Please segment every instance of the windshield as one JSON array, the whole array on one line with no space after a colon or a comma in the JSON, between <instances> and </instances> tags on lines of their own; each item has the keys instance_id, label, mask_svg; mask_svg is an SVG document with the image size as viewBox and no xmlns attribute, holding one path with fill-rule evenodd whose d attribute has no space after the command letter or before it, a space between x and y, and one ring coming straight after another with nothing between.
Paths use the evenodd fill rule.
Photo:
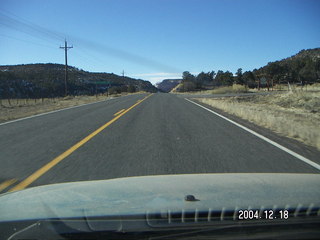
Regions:
<instances>
[{"instance_id":1,"label":"windshield","mask_svg":"<svg viewBox=\"0 0 320 240\"><path fill-rule=\"evenodd\" d=\"M88 210L92 206L102 209L97 202L102 192L89 190L105 188L94 180L112 180L129 177L128 183L116 182L105 189L113 203L119 203L99 214L138 214L152 210L152 216L163 216L158 211L167 211L166 219L171 222L170 210L184 222L184 210L197 209L211 220L211 209L223 220L225 211L247 218L270 217L269 210L283 220L291 214L298 216L301 207L308 216L318 209L320 192L302 175L309 174L313 185L320 172L320 30L319 1L210 0L136 1L46 1L34 0L28 1L4 0L0 7L0 192L0 211L9 210L9 202L22 201L26 208L24 214L12 215L11 220L40 219L36 214L27 211L29 200L39 197L33 204L44 209L43 199L55 205L57 210L64 201L70 212L61 207L60 216L46 212L41 219L47 220L52 217L82 217L79 211L70 208L77 206L97 215L98 210ZM194 204L185 205L166 196L170 192L182 193L181 202ZM138 181L131 177L180 176L187 178L146 178ZM204 202L205 191L213 193L220 188L218 195L208 196L213 202ZM83 185L68 185L62 189L52 184L82 182ZM119 202L133 200L135 207L128 207ZM20 190L29 190L30 198L20 195ZM146 205L143 209L136 209L139 201ZM82 203L90 200L96 203L89 205ZM274 194L274 202L266 198ZM257 188L257 192L253 193L247 190ZM308 200L299 197L309 194ZM285 174L296 174L292 179ZM197 219L197 214L193 212L192 218ZM126 195L119 190L133 193ZM33 188L41 186L50 188Z\"/></svg>"}]
</instances>

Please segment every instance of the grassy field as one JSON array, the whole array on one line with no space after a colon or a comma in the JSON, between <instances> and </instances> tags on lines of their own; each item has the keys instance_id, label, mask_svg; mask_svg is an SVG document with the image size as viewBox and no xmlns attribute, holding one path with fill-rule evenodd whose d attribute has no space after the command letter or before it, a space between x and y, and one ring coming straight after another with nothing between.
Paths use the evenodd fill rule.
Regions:
<instances>
[{"instance_id":1,"label":"grassy field","mask_svg":"<svg viewBox=\"0 0 320 240\"><path fill-rule=\"evenodd\" d=\"M316 84L308 85L300 86L302 85L290 84L280 84L274 85L273 90L271 86L269 89L271 91L292 91L296 92L301 91L320 91L320 84L318 83ZM260 90L256 88L254 89L250 89L250 92L256 92L263 91L267 91L267 88L261 88Z\"/></svg>"},{"instance_id":2,"label":"grassy field","mask_svg":"<svg viewBox=\"0 0 320 240\"><path fill-rule=\"evenodd\" d=\"M235 85L229 86L217 87L217 88L210 90L195 91L185 92L177 92L176 89L177 87L172 90L171 92L177 94L193 94L197 95L202 94L206 95L207 94L216 94L235 93L246 93L250 91L243 85L233 84Z\"/></svg>"},{"instance_id":3,"label":"grassy field","mask_svg":"<svg viewBox=\"0 0 320 240\"><path fill-rule=\"evenodd\" d=\"M208 98L201 98L195 99L201 102L209 105L252 122L258 125L271 129L281 135L296 139L308 145L316 147L320 150L320 92L317 85L307 90L295 89L293 91L270 95L266 95L243 97L229 97L216 99Z\"/></svg>"},{"instance_id":4,"label":"grassy field","mask_svg":"<svg viewBox=\"0 0 320 240\"><path fill-rule=\"evenodd\" d=\"M189 94L187 95L193 94L197 95L201 94L205 95L214 94L218 94L239 93L247 93L264 92L268 91L268 90L267 88L262 88L258 89L256 88L250 89L242 85L236 84L231 85L233 86L227 86L217 87L211 90L193 91L185 92L181 92L175 91L178 89L177 88L181 87L181 83L178 85L173 89L172 89L171 93L180 94ZM320 84L316 84L310 85L300 86L292 84L291 85L287 84L280 84L278 85L274 85L274 88L270 87L269 91L281 91L285 92L290 91L296 92L301 91L320 91Z\"/></svg>"},{"instance_id":5,"label":"grassy field","mask_svg":"<svg viewBox=\"0 0 320 240\"><path fill-rule=\"evenodd\" d=\"M12 100L4 99L0 100L0 122L5 122L11 120L17 119L34 115L51 111L89 103L101 101L125 95L128 95L128 93L124 93L120 94L116 94L108 96L103 94L95 96L69 96L62 98L55 98L33 99L10 99ZM132 94L144 93L145 92L129 93Z\"/></svg>"}]
</instances>

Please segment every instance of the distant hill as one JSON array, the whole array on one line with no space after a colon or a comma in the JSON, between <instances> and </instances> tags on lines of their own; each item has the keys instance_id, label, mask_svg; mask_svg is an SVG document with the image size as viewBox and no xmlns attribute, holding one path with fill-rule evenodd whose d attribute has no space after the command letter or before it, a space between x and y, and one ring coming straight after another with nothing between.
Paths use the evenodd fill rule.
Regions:
<instances>
[{"instance_id":1,"label":"distant hill","mask_svg":"<svg viewBox=\"0 0 320 240\"><path fill-rule=\"evenodd\" d=\"M279 83L288 81L293 82L312 83L320 81L320 48L302 50L298 53L290 57L277 61L273 62L269 62L266 66L260 68L253 71L254 75L264 75L270 78Z\"/></svg>"},{"instance_id":2,"label":"distant hill","mask_svg":"<svg viewBox=\"0 0 320 240\"><path fill-rule=\"evenodd\" d=\"M182 80L183 79L165 79L163 80L159 83L156 84L157 88L164 92L169 92L179 84Z\"/></svg>"},{"instance_id":3,"label":"distant hill","mask_svg":"<svg viewBox=\"0 0 320 240\"><path fill-rule=\"evenodd\" d=\"M0 66L0 98L4 98L43 97L64 96L65 65L49 63L46 64L32 64L12 65ZM128 77L124 77L111 73L95 73L82 70L75 67L69 66L68 69L68 94L75 95L102 93L107 91L118 92L130 91L129 92L139 91L156 92L157 88L153 86L150 82L139 79L135 79Z\"/></svg>"}]
</instances>

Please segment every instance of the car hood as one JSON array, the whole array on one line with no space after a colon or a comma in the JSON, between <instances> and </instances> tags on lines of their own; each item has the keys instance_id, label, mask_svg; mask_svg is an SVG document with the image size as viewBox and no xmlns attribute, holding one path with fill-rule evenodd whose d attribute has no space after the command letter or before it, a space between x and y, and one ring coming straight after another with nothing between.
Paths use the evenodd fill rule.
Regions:
<instances>
[{"instance_id":1,"label":"car hood","mask_svg":"<svg viewBox=\"0 0 320 240\"><path fill-rule=\"evenodd\" d=\"M225 209L239 209L284 208L302 206L320 206L320 174L314 174L240 174L196 174L131 177L107 180L89 181L55 184L30 188L15 192L0 195L0 221L27 220L33 219L66 218L100 216L111 216L144 214L149 212L203 210L214 209L218 210ZM192 195L196 198L192 201L186 200L186 195Z\"/></svg>"}]
</instances>

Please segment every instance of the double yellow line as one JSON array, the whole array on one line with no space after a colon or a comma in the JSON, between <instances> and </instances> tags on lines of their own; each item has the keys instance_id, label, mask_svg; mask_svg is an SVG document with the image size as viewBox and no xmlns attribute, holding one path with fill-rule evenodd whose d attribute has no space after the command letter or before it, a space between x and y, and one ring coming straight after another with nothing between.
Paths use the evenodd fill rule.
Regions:
<instances>
[{"instance_id":1,"label":"double yellow line","mask_svg":"<svg viewBox=\"0 0 320 240\"><path fill-rule=\"evenodd\" d=\"M61 154L45 165L39 169L27 178L9 190L8 192L10 192L24 189L56 165L75 151L82 146L87 142L106 128L121 117L122 116L141 103L153 94L150 94L144 98L127 109L125 110L123 109L116 114L114 118L96 130L80 141Z\"/></svg>"},{"instance_id":2,"label":"double yellow line","mask_svg":"<svg viewBox=\"0 0 320 240\"><path fill-rule=\"evenodd\" d=\"M114 114L114 116L116 116L123 112L124 111L126 110L124 109L121 110Z\"/></svg>"},{"instance_id":3,"label":"double yellow line","mask_svg":"<svg viewBox=\"0 0 320 240\"><path fill-rule=\"evenodd\" d=\"M9 186L13 184L18 180L16 179L11 179L7 180L0 184L0 192L5 189L9 187Z\"/></svg>"}]
</instances>

